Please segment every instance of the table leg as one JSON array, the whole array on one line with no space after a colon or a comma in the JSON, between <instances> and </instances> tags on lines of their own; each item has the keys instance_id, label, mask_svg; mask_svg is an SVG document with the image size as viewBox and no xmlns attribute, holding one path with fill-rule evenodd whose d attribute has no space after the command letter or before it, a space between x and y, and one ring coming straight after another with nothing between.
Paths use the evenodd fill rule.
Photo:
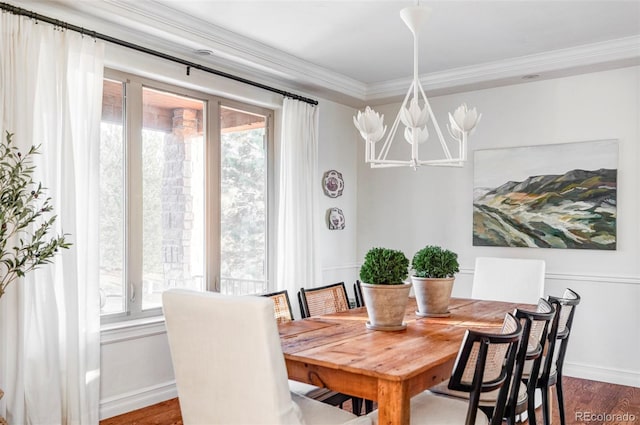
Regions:
<instances>
[{"instance_id":1,"label":"table leg","mask_svg":"<svg viewBox=\"0 0 640 425\"><path fill-rule=\"evenodd\" d=\"M392 381L379 381L378 386L378 423L381 425L409 425L410 421L410 398L406 382Z\"/></svg>"}]
</instances>

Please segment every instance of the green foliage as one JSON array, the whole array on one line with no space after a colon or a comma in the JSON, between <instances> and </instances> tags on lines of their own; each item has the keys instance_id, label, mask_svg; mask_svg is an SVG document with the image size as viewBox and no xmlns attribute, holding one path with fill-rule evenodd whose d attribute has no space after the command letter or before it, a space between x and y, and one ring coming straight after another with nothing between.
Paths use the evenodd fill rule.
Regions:
<instances>
[{"instance_id":1,"label":"green foliage","mask_svg":"<svg viewBox=\"0 0 640 425\"><path fill-rule=\"evenodd\" d=\"M457 254L451 251L442 248L438 246L426 246L417 252L412 259L412 267L414 270L414 276L424 278L442 278L453 277L455 273L459 271L459 264L457 260Z\"/></svg>"},{"instance_id":2,"label":"green foliage","mask_svg":"<svg viewBox=\"0 0 640 425\"><path fill-rule=\"evenodd\" d=\"M124 198L124 157L123 126L102 121L101 125L100 168L100 250L100 265L102 269L113 270L121 270L123 266L124 250L124 213L125 209ZM160 234L158 222L152 224L156 226L152 234L155 237ZM150 241L145 237L144 244L152 243L156 246L161 244L158 240ZM147 225L149 220L146 216L143 224ZM145 154L150 148L145 145ZM146 202L146 190L143 194ZM146 161L142 163L145 165L150 161Z\"/></svg>"},{"instance_id":3,"label":"green foliage","mask_svg":"<svg viewBox=\"0 0 640 425\"><path fill-rule=\"evenodd\" d=\"M65 241L65 235L50 237L49 232L54 225L57 216L48 214L53 210L50 197L44 197L44 189L41 184L33 181L32 175L35 168L32 164L32 155L37 154L38 147L32 146L24 156L12 142L13 134L7 132L5 143L0 142L0 298L4 294L7 286L14 280L41 265L49 263L60 248L67 249L72 245Z\"/></svg>"},{"instance_id":4,"label":"green foliage","mask_svg":"<svg viewBox=\"0 0 640 425\"><path fill-rule=\"evenodd\" d=\"M384 284L391 285L402 284L408 275L409 260L402 251L383 248L372 248L367 253L363 264L360 270L360 278L363 282L371 284Z\"/></svg>"},{"instance_id":5,"label":"green foliage","mask_svg":"<svg viewBox=\"0 0 640 425\"><path fill-rule=\"evenodd\" d=\"M265 185L267 159L264 144L265 129L253 129L223 133L221 144L221 276L230 278L260 280L265 279L266 269L265 259L267 258L266 245L267 190Z\"/></svg>"}]
</instances>

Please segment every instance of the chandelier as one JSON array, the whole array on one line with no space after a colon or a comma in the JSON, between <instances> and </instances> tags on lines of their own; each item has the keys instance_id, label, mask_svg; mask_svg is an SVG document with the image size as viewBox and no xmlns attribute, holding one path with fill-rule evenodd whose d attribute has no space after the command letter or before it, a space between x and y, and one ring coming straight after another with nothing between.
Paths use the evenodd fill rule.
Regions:
<instances>
[{"instance_id":1,"label":"chandelier","mask_svg":"<svg viewBox=\"0 0 640 425\"><path fill-rule=\"evenodd\" d=\"M414 42L414 56L413 79L390 130L381 147L377 144L385 135L387 128L384 124L384 117L367 106L364 111L359 111L354 118L354 124L365 141L365 160L372 168L409 166L415 169L421 165L461 167L467 159L467 138L474 130L481 117L474 108L470 110L464 103L449 115L448 133L453 139L453 149L450 149L437 122L418 76L418 42L419 30L431 14L430 8L419 5L405 8L400 11L401 18L413 34ZM400 123L404 125L404 138L411 146L411 158L406 160L386 159ZM435 130L444 158L421 160L419 156L420 145L429 139L429 121Z\"/></svg>"}]
</instances>

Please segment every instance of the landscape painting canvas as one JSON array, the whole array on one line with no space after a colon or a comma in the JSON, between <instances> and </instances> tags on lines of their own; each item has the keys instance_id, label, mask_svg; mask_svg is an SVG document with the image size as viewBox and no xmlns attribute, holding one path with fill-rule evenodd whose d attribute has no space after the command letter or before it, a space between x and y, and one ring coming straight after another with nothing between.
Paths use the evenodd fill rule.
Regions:
<instances>
[{"instance_id":1,"label":"landscape painting canvas","mask_svg":"<svg viewBox=\"0 0 640 425\"><path fill-rule=\"evenodd\" d=\"M598 141L474 151L473 246L524 247L612 250L616 250L617 181L618 145L616 140Z\"/></svg>"}]
</instances>

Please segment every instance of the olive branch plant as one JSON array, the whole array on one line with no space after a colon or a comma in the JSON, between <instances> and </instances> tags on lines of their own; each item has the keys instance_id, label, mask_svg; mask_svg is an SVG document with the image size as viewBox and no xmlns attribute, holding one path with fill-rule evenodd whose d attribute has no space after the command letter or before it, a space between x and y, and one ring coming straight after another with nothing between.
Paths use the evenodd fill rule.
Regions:
<instances>
[{"instance_id":1,"label":"olive branch plant","mask_svg":"<svg viewBox=\"0 0 640 425\"><path fill-rule=\"evenodd\" d=\"M31 158L38 153L39 146L31 146L27 153L22 154L12 140L13 134L7 131L5 141L0 142L0 298L4 295L7 287L11 282L42 265L50 263L59 249L67 249L72 245L64 239L69 234L55 235L50 234L57 216L50 214L53 209L51 198L47 197L41 183L35 183L32 176L35 168Z\"/></svg>"}]
</instances>

